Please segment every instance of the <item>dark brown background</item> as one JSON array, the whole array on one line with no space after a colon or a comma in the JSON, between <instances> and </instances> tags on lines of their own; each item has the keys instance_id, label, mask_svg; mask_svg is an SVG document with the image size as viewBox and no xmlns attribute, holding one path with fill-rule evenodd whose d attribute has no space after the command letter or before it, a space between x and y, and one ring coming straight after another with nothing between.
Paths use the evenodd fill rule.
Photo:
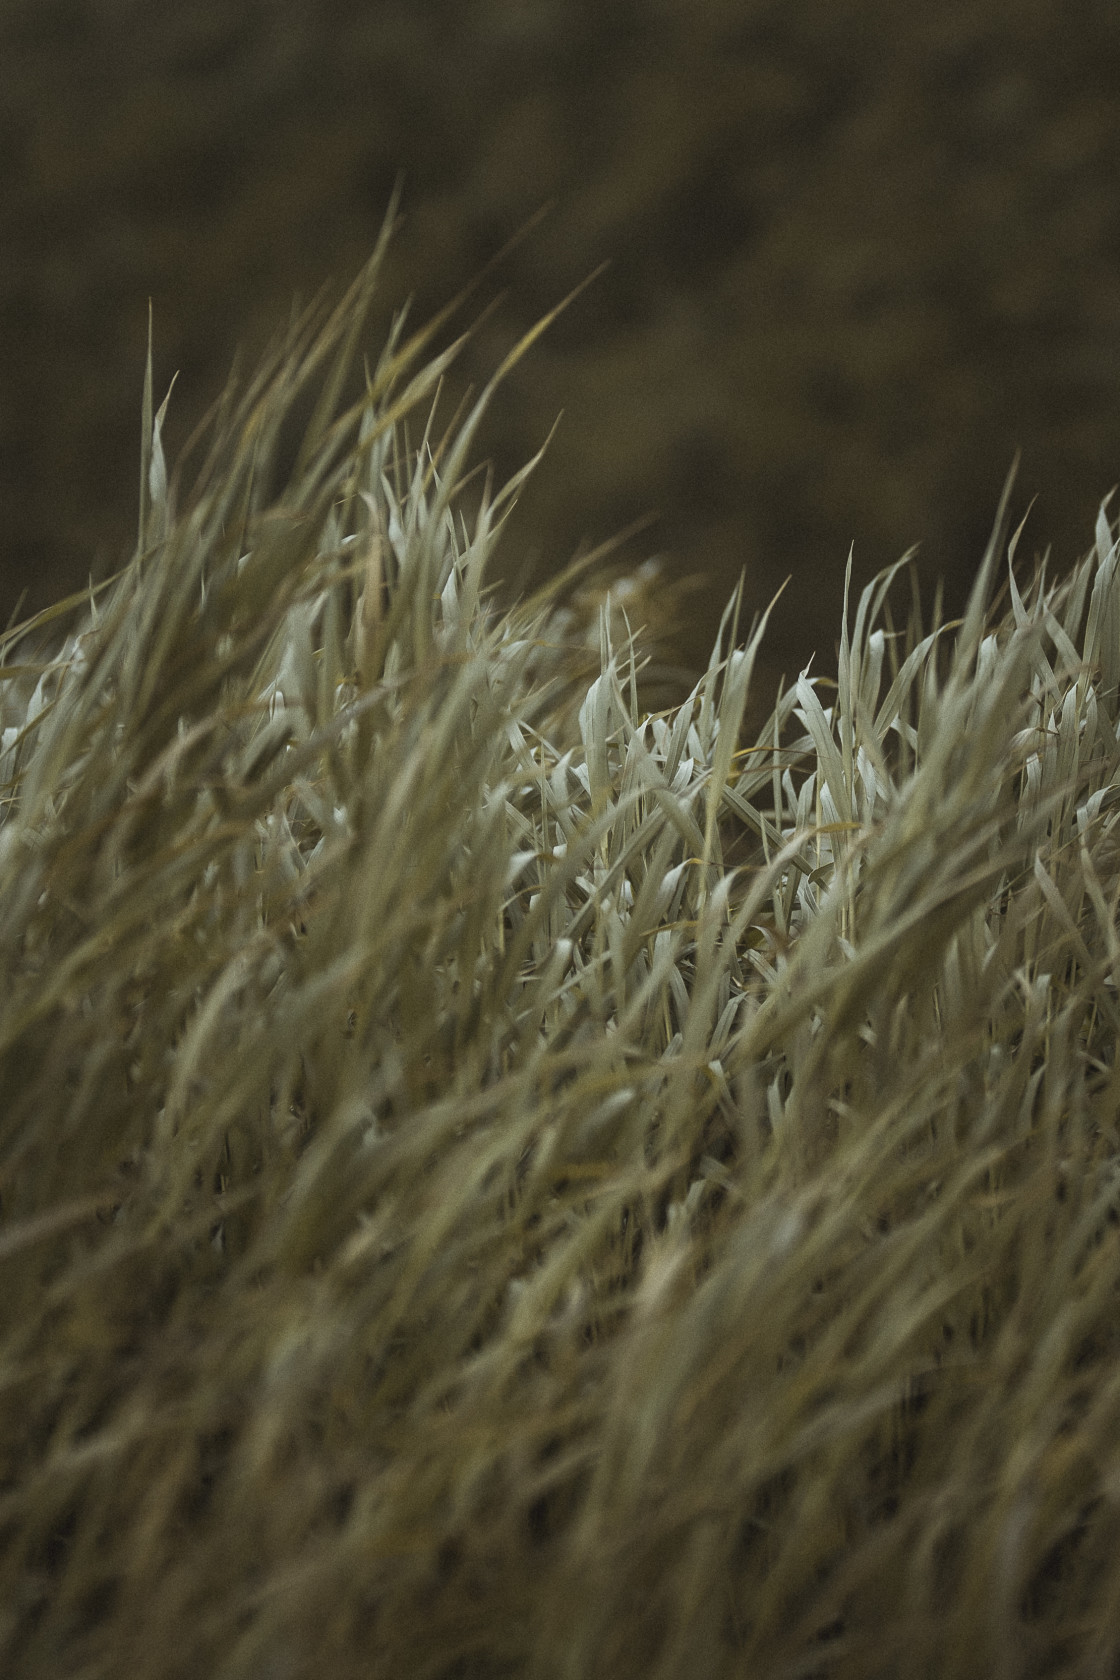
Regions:
<instances>
[{"instance_id":1,"label":"dark brown background","mask_svg":"<svg viewBox=\"0 0 1120 1680\"><path fill-rule=\"evenodd\" d=\"M548 198L555 210L479 295L510 291L463 361L477 387L515 337L606 257L613 262L507 382L482 442L503 479L538 446L561 408L562 426L498 553L498 571L553 567L652 508L662 517L627 550L634 563L657 551L673 574L703 567L712 575L679 639L682 656L700 659L741 566L753 609L793 574L774 621L769 672L796 669L814 648L830 667L849 543L860 583L917 540L927 603L940 573L958 604L975 569L1015 446L1024 452L1013 511L1037 496L1024 541L1027 560L1051 542L1059 571L1089 546L1097 504L1120 475L1120 11L1115 0L676 0L1 0L0 50L0 605L5 617L24 583L33 607L117 563L133 539L147 297L154 301L157 400L180 369L167 432L173 450L219 391L238 343L252 356L326 277L347 282L371 250L398 170L405 170L405 225L393 248L371 348L402 297L415 290L414 322L434 311Z\"/></svg>"}]
</instances>

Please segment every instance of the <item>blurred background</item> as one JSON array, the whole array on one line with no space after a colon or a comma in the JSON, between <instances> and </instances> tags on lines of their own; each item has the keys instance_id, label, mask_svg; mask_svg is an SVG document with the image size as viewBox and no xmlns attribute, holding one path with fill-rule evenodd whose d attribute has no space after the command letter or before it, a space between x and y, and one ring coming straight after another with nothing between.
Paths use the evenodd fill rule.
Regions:
<instances>
[{"instance_id":1,"label":"blurred background","mask_svg":"<svg viewBox=\"0 0 1120 1680\"><path fill-rule=\"evenodd\" d=\"M675 636L680 660L702 662L740 569L754 612L791 576L772 623L764 683L806 664L833 671L847 551L858 586L916 542L927 610L939 575L955 612L974 576L1013 454L1022 449L1012 517L1034 502L1020 550L1027 565L1050 545L1058 574L1090 547L1096 508L1120 476L1120 8L1102 0L581 0L0 0L0 611L5 619L26 587L25 612L119 565L135 539L140 402L150 296L157 403L178 370L165 436L174 455L223 386L238 345L250 363L302 299L333 279L336 296L372 250L398 172L404 171L403 225L393 245L369 342L375 353L395 307L413 293L412 324L437 311L547 200L553 210L483 284L461 324L501 289L507 295L468 348L441 411L447 419L468 380L478 389L516 338L606 258L611 264L520 364L498 395L480 445L502 483L564 418L497 551L498 574L542 576L648 512L658 517L621 555L632 566L658 554L669 578L704 572Z\"/></svg>"}]
</instances>

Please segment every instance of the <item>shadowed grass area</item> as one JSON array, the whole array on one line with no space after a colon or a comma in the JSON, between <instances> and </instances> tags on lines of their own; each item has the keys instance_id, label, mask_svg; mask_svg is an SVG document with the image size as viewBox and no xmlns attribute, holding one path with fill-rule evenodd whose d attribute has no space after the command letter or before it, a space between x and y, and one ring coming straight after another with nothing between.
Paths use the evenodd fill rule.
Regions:
<instances>
[{"instance_id":1,"label":"shadowed grass area","mask_svg":"<svg viewBox=\"0 0 1120 1680\"><path fill-rule=\"evenodd\" d=\"M110 587L7 633L0 675L0 1668L11 1677L593 1677L1109 1675L1120 1649L1120 1410L1117 1222L1119 550L1103 508L1093 550L1060 588L1007 575L1005 615L987 606L1006 545L1002 511L962 623L891 630L885 573L845 617L836 685L802 675L751 744L740 740L764 619L741 637L737 594L706 672L684 704L646 715L635 642L610 597L598 616L595 667L559 584L506 613L488 608L484 569L519 480L484 500L472 530L454 512L480 404L446 435L410 447L406 414L433 395L451 352L422 362L432 332L392 337L355 409L334 417L381 251L336 311L305 316L242 395L231 388L196 486L177 508L147 381L138 554ZM281 424L299 390L318 376L322 392L288 483L268 488ZM640 618L666 611L649 577L631 595Z\"/></svg>"}]
</instances>

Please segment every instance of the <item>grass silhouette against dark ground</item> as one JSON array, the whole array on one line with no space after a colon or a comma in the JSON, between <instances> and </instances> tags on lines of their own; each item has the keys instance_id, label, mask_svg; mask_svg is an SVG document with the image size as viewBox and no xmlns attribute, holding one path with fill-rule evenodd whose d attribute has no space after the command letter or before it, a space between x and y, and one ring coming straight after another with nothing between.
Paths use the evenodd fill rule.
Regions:
<instances>
[{"instance_id":1,"label":"grass silhouette against dark ground","mask_svg":"<svg viewBox=\"0 0 1120 1680\"><path fill-rule=\"evenodd\" d=\"M417 318L427 318L546 201L553 212L501 271L510 296L449 373L456 402L468 379L478 390L519 334L606 259L612 266L511 376L478 439L503 482L562 419L549 472L528 487L509 530L505 567L536 555L541 576L653 510L661 519L630 546L634 562L662 552L668 577L707 572L710 587L691 598L677 653L702 670L727 596L745 567L749 611L760 610L791 575L760 656L770 689L835 644L849 546L857 590L916 542L926 613L942 576L950 613L963 609L1010 460L1023 451L1014 522L1036 496L1023 552L1070 556L1119 470L1120 226L1112 166L1120 117L1120 39L1112 0L953 0L906 9L889 0L705 0L679 8L644 0L322 1L8 0L0 26L0 543L5 618L24 584L35 608L84 585L95 554L104 575L128 552L137 370L154 299L157 385L182 375L167 434L176 451L221 388L238 345L252 362L291 301L365 261L398 171L406 172L406 226L386 261L389 299L418 287Z\"/></svg>"}]
</instances>

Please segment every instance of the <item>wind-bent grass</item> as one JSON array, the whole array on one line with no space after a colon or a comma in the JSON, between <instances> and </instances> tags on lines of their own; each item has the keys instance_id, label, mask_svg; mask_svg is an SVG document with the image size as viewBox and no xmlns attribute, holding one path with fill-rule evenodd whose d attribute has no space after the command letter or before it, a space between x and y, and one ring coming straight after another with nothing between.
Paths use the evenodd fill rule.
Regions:
<instances>
[{"instance_id":1,"label":"wind-bent grass","mask_svg":"<svg viewBox=\"0 0 1120 1680\"><path fill-rule=\"evenodd\" d=\"M802 675L753 745L739 740L763 620L740 647L738 595L695 693L667 714L641 714L636 652L604 608L597 671L584 678L556 590L505 613L488 608L483 574L516 480L465 526L453 506L481 402L457 433L407 449L403 415L435 390L446 355L402 382L429 338L392 339L357 409L333 419L378 258L331 318L306 318L241 399L228 398L198 488L176 511L147 386L139 552L107 593L8 633L0 676L0 1670L17 1677L592 1677L1112 1675L1120 1647L1120 1353L1116 1070L1120 621L1117 543L1102 509L1094 550L1059 588L1038 574L1000 620L986 607L1003 546L1002 514L962 624L895 637L879 627L893 568L846 613L836 690ZM289 485L268 495L269 462L294 394L323 366L323 394Z\"/></svg>"}]
</instances>

